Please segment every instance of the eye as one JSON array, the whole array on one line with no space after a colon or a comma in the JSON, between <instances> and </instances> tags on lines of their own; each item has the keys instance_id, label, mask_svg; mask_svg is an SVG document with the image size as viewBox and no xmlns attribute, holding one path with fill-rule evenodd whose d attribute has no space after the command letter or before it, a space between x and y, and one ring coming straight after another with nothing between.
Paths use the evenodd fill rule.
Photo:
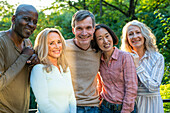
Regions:
<instances>
[{"instance_id":1,"label":"eye","mask_svg":"<svg viewBox=\"0 0 170 113\"><path fill-rule=\"evenodd\" d=\"M139 34L142 32L138 31L135 33Z\"/></svg>"},{"instance_id":2,"label":"eye","mask_svg":"<svg viewBox=\"0 0 170 113\"><path fill-rule=\"evenodd\" d=\"M79 30L83 29L80 27L75 28L78 30Z\"/></svg>"},{"instance_id":3,"label":"eye","mask_svg":"<svg viewBox=\"0 0 170 113\"><path fill-rule=\"evenodd\" d=\"M88 30L92 28L93 27L89 26L87 28Z\"/></svg>"},{"instance_id":4,"label":"eye","mask_svg":"<svg viewBox=\"0 0 170 113\"><path fill-rule=\"evenodd\" d=\"M59 39L58 43L62 43Z\"/></svg>"},{"instance_id":5,"label":"eye","mask_svg":"<svg viewBox=\"0 0 170 113\"><path fill-rule=\"evenodd\" d=\"M129 33L129 36L133 35L133 33Z\"/></svg>"},{"instance_id":6,"label":"eye","mask_svg":"<svg viewBox=\"0 0 170 113\"><path fill-rule=\"evenodd\" d=\"M53 45L54 43L55 42L50 42L50 45Z\"/></svg>"},{"instance_id":7,"label":"eye","mask_svg":"<svg viewBox=\"0 0 170 113\"><path fill-rule=\"evenodd\" d=\"M102 37L100 37L96 39L100 41L101 39L102 41Z\"/></svg>"},{"instance_id":8,"label":"eye","mask_svg":"<svg viewBox=\"0 0 170 113\"><path fill-rule=\"evenodd\" d=\"M37 25L35 24L37 24L37 20L33 20L33 24Z\"/></svg>"},{"instance_id":9,"label":"eye","mask_svg":"<svg viewBox=\"0 0 170 113\"><path fill-rule=\"evenodd\" d=\"M110 35L106 35L106 38L110 37L108 36Z\"/></svg>"},{"instance_id":10,"label":"eye","mask_svg":"<svg viewBox=\"0 0 170 113\"><path fill-rule=\"evenodd\" d=\"M27 17L24 17L23 19L28 22L29 21L31 20Z\"/></svg>"}]
</instances>

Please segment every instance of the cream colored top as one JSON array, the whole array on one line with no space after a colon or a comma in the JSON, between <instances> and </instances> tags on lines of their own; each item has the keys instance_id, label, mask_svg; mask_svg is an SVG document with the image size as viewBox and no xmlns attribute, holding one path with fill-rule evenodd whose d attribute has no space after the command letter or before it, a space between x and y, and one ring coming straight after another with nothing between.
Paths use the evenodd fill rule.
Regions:
<instances>
[{"instance_id":1,"label":"cream colored top","mask_svg":"<svg viewBox=\"0 0 170 113\"><path fill-rule=\"evenodd\" d=\"M52 65L52 71L48 73L43 69L44 65L42 64L38 64L34 66L31 72L30 83L31 81L31 86L37 101L38 107L40 113L76 113L76 101L74 93L72 84L70 71L68 67L67 69L67 72L64 73L62 68L60 65L60 72L56 66Z\"/></svg>"},{"instance_id":2,"label":"cream colored top","mask_svg":"<svg viewBox=\"0 0 170 113\"><path fill-rule=\"evenodd\" d=\"M97 87L97 78L96 76L98 72L99 68L100 61L100 57L101 53L96 53L90 48L87 50L86 51L81 49L74 44L73 39L70 39L66 41L67 46L66 51L66 58L68 62L71 73L74 89L76 95L77 105L80 106L97 106L99 105L99 101Z\"/></svg>"}]
</instances>

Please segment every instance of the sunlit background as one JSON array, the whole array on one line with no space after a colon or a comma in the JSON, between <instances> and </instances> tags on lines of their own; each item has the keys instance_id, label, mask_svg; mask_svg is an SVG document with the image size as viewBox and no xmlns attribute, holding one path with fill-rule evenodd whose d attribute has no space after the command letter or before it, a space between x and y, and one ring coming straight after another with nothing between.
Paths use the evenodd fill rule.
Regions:
<instances>
[{"instance_id":1,"label":"sunlit background","mask_svg":"<svg viewBox=\"0 0 170 113\"><path fill-rule=\"evenodd\" d=\"M30 4L37 8L37 9L41 9L52 5L50 4L56 1L54 0L7 0L7 2L11 5L16 5L17 6L19 4ZM4 1L6 0L2 0Z\"/></svg>"}]
</instances>

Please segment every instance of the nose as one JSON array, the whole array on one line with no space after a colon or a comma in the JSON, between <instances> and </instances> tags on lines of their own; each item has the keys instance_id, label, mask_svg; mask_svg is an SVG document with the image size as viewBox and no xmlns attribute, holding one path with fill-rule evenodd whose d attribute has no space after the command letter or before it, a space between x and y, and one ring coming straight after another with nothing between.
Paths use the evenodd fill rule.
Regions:
<instances>
[{"instance_id":1,"label":"nose","mask_svg":"<svg viewBox=\"0 0 170 113\"><path fill-rule=\"evenodd\" d=\"M35 28L36 28L36 23L35 25L33 21L29 21L28 24L30 27Z\"/></svg>"},{"instance_id":2,"label":"nose","mask_svg":"<svg viewBox=\"0 0 170 113\"><path fill-rule=\"evenodd\" d=\"M87 32L84 28L82 31L82 35L87 35Z\"/></svg>"},{"instance_id":3,"label":"nose","mask_svg":"<svg viewBox=\"0 0 170 113\"><path fill-rule=\"evenodd\" d=\"M108 43L108 39L104 37L104 43Z\"/></svg>"},{"instance_id":4,"label":"nose","mask_svg":"<svg viewBox=\"0 0 170 113\"><path fill-rule=\"evenodd\" d=\"M55 47L58 48L59 48L59 44L57 43L55 43Z\"/></svg>"},{"instance_id":5,"label":"nose","mask_svg":"<svg viewBox=\"0 0 170 113\"><path fill-rule=\"evenodd\" d=\"M132 38L137 38L139 36L135 33L134 33Z\"/></svg>"}]
</instances>

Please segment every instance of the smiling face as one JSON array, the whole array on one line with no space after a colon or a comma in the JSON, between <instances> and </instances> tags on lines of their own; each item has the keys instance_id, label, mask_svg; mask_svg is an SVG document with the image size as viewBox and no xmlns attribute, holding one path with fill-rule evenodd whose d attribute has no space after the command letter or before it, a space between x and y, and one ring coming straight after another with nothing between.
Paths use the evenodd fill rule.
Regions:
<instances>
[{"instance_id":1,"label":"smiling face","mask_svg":"<svg viewBox=\"0 0 170 113\"><path fill-rule=\"evenodd\" d=\"M88 17L83 20L79 21L75 21L75 27L73 28L72 29L74 36L75 34L76 43L78 46L84 49L86 49L90 46L90 42L93 38L93 34L95 29L94 29L91 17Z\"/></svg>"},{"instance_id":2,"label":"smiling face","mask_svg":"<svg viewBox=\"0 0 170 113\"><path fill-rule=\"evenodd\" d=\"M47 35L48 39L48 57L50 61L54 61L55 58L55 61L58 57L59 58L62 52L62 41L59 34L55 32L51 32Z\"/></svg>"},{"instance_id":3,"label":"smiling face","mask_svg":"<svg viewBox=\"0 0 170 113\"><path fill-rule=\"evenodd\" d=\"M144 48L144 44L145 40L143 36L139 27L138 26L134 26L132 25L128 27L127 36L128 41L130 45L131 45L134 50L136 50L140 48Z\"/></svg>"},{"instance_id":4,"label":"smiling face","mask_svg":"<svg viewBox=\"0 0 170 113\"><path fill-rule=\"evenodd\" d=\"M22 38L29 38L29 37L33 32L36 28L38 19L38 15L37 11L33 8L29 6L25 6L27 7L23 7L17 14L12 17L13 27L13 29L18 36Z\"/></svg>"},{"instance_id":5,"label":"smiling face","mask_svg":"<svg viewBox=\"0 0 170 113\"><path fill-rule=\"evenodd\" d=\"M95 33L97 43L100 49L104 52L112 52L113 48L113 41L112 37L109 33L105 28L102 28L98 29Z\"/></svg>"}]
</instances>

